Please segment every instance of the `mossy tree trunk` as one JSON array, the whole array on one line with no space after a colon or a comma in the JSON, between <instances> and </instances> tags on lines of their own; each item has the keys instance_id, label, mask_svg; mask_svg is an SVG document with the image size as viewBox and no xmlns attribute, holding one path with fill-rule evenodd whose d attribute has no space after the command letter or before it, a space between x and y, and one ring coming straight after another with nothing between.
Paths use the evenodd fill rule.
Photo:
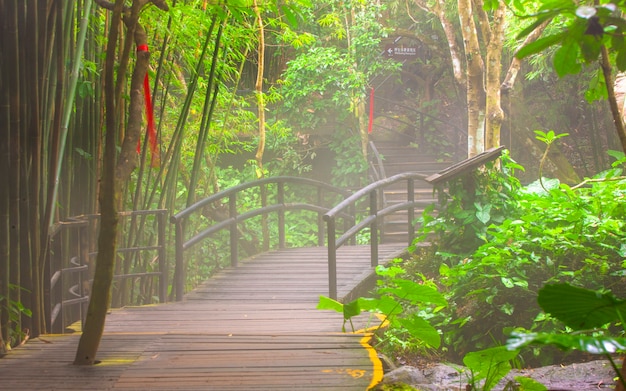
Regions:
<instances>
[{"instance_id":1,"label":"mossy tree trunk","mask_svg":"<svg viewBox=\"0 0 626 391\"><path fill-rule=\"evenodd\" d=\"M122 101L121 96L124 89L125 75L131 48L133 43L139 48L147 44L145 30L138 24L139 14L143 6L150 2L167 11L165 3L155 0L134 0L130 8L124 7L124 0L117 0L115 4L102 0L96 0L99 5L112 11L107 47L104 73L105 115L106 133L102 167L101 188L99 200L101 217L96 264L91 296L83 330L75 356L74 365L92 365L97 363L96 356L103 333L107 311L110 305L111 289L115 266L118 217L117 212L121 205L122 185L128 179L138 163L136 148L141 129L143 98L143 80L148 66L149 54L148 50L137 50L137 59L131 80L128 122L124 132L119 161L116 154L118 134L122 128L120 124ZM116 63L118 36L122 17L127 29L127 33L119 63ZM117 64L117 79L114 77Z\"/></svg>"}]
</instances>

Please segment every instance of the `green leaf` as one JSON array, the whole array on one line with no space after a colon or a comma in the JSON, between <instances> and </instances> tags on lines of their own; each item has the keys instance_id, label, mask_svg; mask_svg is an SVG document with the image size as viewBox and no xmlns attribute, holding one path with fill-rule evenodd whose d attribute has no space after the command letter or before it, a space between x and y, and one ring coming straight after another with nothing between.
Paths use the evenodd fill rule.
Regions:
<instances>
[{"instance_id":1,"label":"green leaf","mask_svg":"<svg viewBox=\"0 0 626 391\"><path fill-rule=\"evenodd\" d=\"M619 338L604 336L591 336L579 334L563 334L541 333L523 333L513 332L505 344L508 349L519 349L531 345L548 345L555 346L563 350L570 350L574 349L592 354L610 354L626 351L626 338Z\"/></svg>"},{"instance_id":2,"label":"green leaf","mask_svg":"<svg viewBox=\"0 0 626 391\"><path fill-rule=\"evenodd\" d=\"M343 313L343 304L339 302L328 297L322 296L321 295L318 304L316 308L322 310L332 310L339 313Z\"/></svg>"},{"instance_id":3,"label":"green leaf","mask_svg":"<svg viewBox=\"0 0 626 391\"><path fill-rule=\"evenodd\" d=\"M402 299L410 301L413 303L419 303L434 304L442 306L447 306L447 302L443 295L433 288L425 285L422 285L413 281L401 279L397 279L392 282L397 286L392 288L384 288L380 290L381 292L392 293Z\"/></svg>"},{"instance_id":4,"label":"green leaf","mask_svg":"<svg viewBox=\"0 0 626 391\"><path fill-rule=\"evenodd\" d=\"M562 41L565 37L565 33L560 33L549 36L540 38L533 42L519 49L515 55L518 59L522 59L531 55L541 52L547 48L552 46Z\"/></svg>"},{"instance_id":5,"label":"green leaf","mask_svg":"<svg viewBox=\"0 0 626 391\"><path fill-rule=\"evenodd\" d=\"M539 382L531 378L522 376L518 376L514 378L519 385L518 391L548 391L547 387Z\"/></svg>"},{"instance_id":6,"label":"green leaf","mask_svg":"<svg viewBox=\"0 0 626 391\"><path fill-rule=\"evenodd\" d=\"M548 12L544 13L538 17L535 21L525 28L517 35L516 39L521 39L525 37L532 32L536 30L538 26L539 26L547 20L551 19L559 12L557 11L558 12L551 11L553 12Z\"/></svg>"},{"instance_id":7,"label":"green leaf","mask_svg":"<svg viewBox=\"0 0 626 391\"><path fill-rule=\"evenodd\" d=\"M491 11L493 11L497 9L499 5L499 2L496 0L484 0L483 5L483 9L488 12Z\"/></svg>"},{"instance_id":8,"label":"green leaf","mask_svg":"<svg viewBox=\"0 0 626 391\"><path fill-rule=\"evenodd\" d=\"M560 77L563 77L568 74L575 74L579 72L582 66L578 63L579 47L577 43L571 40L568 42L564 42L560 48L555 53L553 61L555 70Z\"/></svg>"},{"instance_id":9,"label":"green leaf","mask_svg":"<svg viewBox=\"0 0 626 391\"><path fill-rule=\"evenodd\" d=\"M538 297L538 302L542 309L575 330L579 330L597 328L609 323L619 321L621 313L622 320L626 318L626 301L618 299L610 293L601 293L585 289L572 286L568 284L553 284L544 286L539 292Z\"/></svg>"},{"instance_id":10,"label":"green leaf","mask_svg":"<svg viewBox=\"0 0 626 391\"><path fill-rule=\"evenodd\" d=\"M491 348L476 352L471 352L465 355L463 362L473 373L475 380L485 379L485 383L482 389L489 390L495 386L500 380L506 376L511 369L509 361L515 358L518 354L518 350L508 350L504 345L499 347Z\"/></svg>"},{"instance_id":11,"label":"green leaf","mask_svg":"<svg viewBox=\"0 0 626 391\"><path fill-rule=\"evenodd\" d=\"M412 336L417 338L434 348L439 348L441 341L441 337L435 328L427 321L416 314L408 318L402 318L397 320Z\"/></svg>"},{"instance_id":12,"label":"green leaf","mask_svg":"<svg viewBox=\"0 0 626 391\"><path fill-rule=\"evenodd\" d=\"M399 302L389 296L383 296L379 298L359 298L359 305L362 311L377 311L389 317L403 312L403 308Z\"/></svg>"},{"instance_id":13,"label":"green leaf","mask_svg":"<svg viewBox=\"0 0 626 391\"><path fill-rule=\"evenodd\" d=\"M543 178L543 187L540 181L535 181L531 183L524 188L524 192L528 194L533 194L542 195L546 194L546 189L550 190L554 189L558 189L560 185L560 181L557 179Z\"/></svg>"},{"instance_id":14,"label":"green leaf","mask_svg":"<svg viewBox=\"0 0 626 391\"><path fill-rule=\"evenodd\" d=\"M615 49L617 50L616 63L617 68L621 71L622 71L626 70L626 50L623 48L620 49ZM623 42L623 39L621 39L620 42Z\"/></svg>"},{"instance_id":15,"label":"green leaf","mask_svg":"<svg viewBox=\"0 0 626 391\"><path fill-rule=\"evenodd\" d=\"M287 21L292 28L297 28L298 26L298 20L296 15L297 14L292 11L292 6L288 5L283 5L282 4L281 9Z\"/></svg>"},{"instance_id":16,"label":"green leaf","mask_svg":"<svg viewBox=\"0 0 626 391\"><path fill-rule=\"evenodd\" d=\"M507 277L501 277L501 281L504 286L508 288L513 288L515 285L512 279Z\"/></svg>"},{"instance_id":17,"label":"green leaf","mask_svg":"<svg viewBox=\"0 0 626 391\"><path fill-rule=\"evenodd\" d=\"M626 159L626 155L624 152L620 151L612 150L608 150L606 153L618 161L622 161L622 160Z\"/></svg>"},{"instance_id":18,"label":"green leaf","mask_svg":"<svg viewBox=\"0 0 626 391\"><path fill-rule=\"evenodd\" d=\"M348 303L343 304L343 313L344 319L348 320L355 316L357 316L361 313L361 309L359 304L359 300L358 299Z\"/></svg>"},{"instance_id":19,"label":"green leaf","mask_svg":"<svg viewBox=\"0 0 626 391\"><path fill-rule=\"evenodd\" d=\"M602 46L601 41L594 36L590 35L584 35L579 44L580 45L581 53L586 63L590 63L596 61L599 57Z\"/></svg>"},{"instance_id":20,"label":"green leaf","mask_svg":"<svg viewBox=\"0 0 626 391\"><path fill-rule=\"evenodd\" d=\"M480 204L476 203L475 204L476 209L477 207L476 218L484 224L486 224L490 221L491 217L490 210L491 212L491 205L487 205L483 207Z\"/></svg>"}]
</instances>

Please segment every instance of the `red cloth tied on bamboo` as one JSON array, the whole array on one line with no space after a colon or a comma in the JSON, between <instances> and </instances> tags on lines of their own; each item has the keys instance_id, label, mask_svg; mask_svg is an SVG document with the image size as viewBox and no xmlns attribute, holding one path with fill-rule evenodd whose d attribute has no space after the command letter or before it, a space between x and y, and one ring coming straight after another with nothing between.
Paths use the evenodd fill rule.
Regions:
<instances>
[{"instance_id":1,"label":"red cloth tied on bamboo","mask_svg":"<svg viewBox=\"0 0 626 391\"><path fill-rule=\"evenodd\" d=\"M154 125L154 118L153 107L150 93L149 76L147 71L144 78L144 93L147 121L147 135L151 152L151 167L157 167L160 162L160 150L159 150L156 132ZM144 51L149 52L148 45L144 44L137 46L137 51L140 52ZM141 153L141 139L139 139L137 147L137 153Z\"/></svg>"}]
</instances>

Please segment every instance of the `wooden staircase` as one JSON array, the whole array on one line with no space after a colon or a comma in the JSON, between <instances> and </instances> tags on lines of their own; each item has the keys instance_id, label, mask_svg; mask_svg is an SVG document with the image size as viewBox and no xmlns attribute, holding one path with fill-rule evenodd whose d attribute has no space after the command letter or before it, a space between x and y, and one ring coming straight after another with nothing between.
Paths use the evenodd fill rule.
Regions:
<instances>
[{"instance_id":1,"label":"wooden staircase","mask_svg":"<svg viewBox=\"0 0 626 391\"><path fill-rule=\"evenodd\" d=\"M395 141L377 141L370 143L370 177L372 181L381 179L405 172L416 172L428 175L437 173L451 166L455 162L450 158L422 153L416 148L408 144ZM381 231L380 239L382 243L408 242L406 229L407 211L399 211L385 218ZM433 191L433 186L424 181L415 181L414 200L422 203L415 211L415 216L420 216L424 209L429 205L436 202L436 196ZM380 197L381 207L385 208L407 200L406 187L400 186L396 188L391 187Z\"/></svg>"}]
</instances>

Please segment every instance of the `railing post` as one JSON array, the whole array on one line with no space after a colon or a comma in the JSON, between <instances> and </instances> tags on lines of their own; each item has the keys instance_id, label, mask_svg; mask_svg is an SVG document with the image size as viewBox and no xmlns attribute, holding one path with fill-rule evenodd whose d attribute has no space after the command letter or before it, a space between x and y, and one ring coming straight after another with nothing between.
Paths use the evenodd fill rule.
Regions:
<instances>
[{"instance_id":1,"label":"railing post","mask_svg":"<svg viewBox=\"0 0 626 391\"><path fill-rule=\"evenodd\" d=\"M230 227L230 242L231 264L232 267L238 267L238 233L237 220L236 193L229 195L229 216L233 221Z\"/></svg>"},{"instance_id":2,"label":"railing post","mask_svg":"<svg viewBox=\"0 0 626 391\"><path fill-rule=\"evenodd\" d=\"M372 190L370 193L370 215L375 217L372 222L370 226L370 240L371 246L370 250L371 256L371 266L374 267L378 265L378 221L377 217L378 211L377 190Z\"/></svg>"},{"instance_id":3,"label":"railing post","mask_svg":"<svg viewBox=\"0 0 626 391\"><path fill-rule=\"evenodd\" d=\"M182 301L184 293L184 287L186 278L185 273L185 269L183 254L184 250L183 245L184 238L183 237L184 232L183 228L183 224L182 220L178 220L175 224L175 253L176 257L175 270L176 281L175 282L176 288L175 297L176 301Z\"/></svg>"},{"instance_id":4,"label":"railing post","mask_svg":"<svg viewBox=\"0 0 626 391\"><path fill-rule=\"evenodd\" d=\"M349 206L349 212L350 218L349 220L345 219L344 220L344 232L348 230L349 228L355 224L356 220L356 205L354 202L353 204ZM356 245L356 236L353 236L350 240L350 245Z\"/></svg>"},{"instance_id":5,"label":"railing post","mask_svg":"<svg viewBox=\"0 0 626 391\"><path fill-rule=\"evenodd\" d=\"M52 270L54 270L53 258L51 257L52 251L52 236L50 232L46 238L48 251L45 252L45 258L44 265L48 265L43 269L43 292L44 302L45 324L45 328L43 333L51 333L52 319L51 315L53 306L52 300L51 283ZM49 231L55 231L53 227Z\"/></svg>"},{"instance_id":6,"label":"railing post","mask_svg":"<svg viewBox=\"0 0 626 391\"><path fill-rule=\"evenodd\" d=\"M166 230L165 226L166 222L166 211L161 211L157 213L158 236L158 246L159 268L160 275L159 280L159 303L165 303L167 298L167 285L168 274L167 269L165 241L166 239Z\"/></svg>"},{"instance_id":7,"label":"railing post","mask_svg":"<svg viewBox=\"0 0 626 391\"><path fill-rule=\"evenodd\" d=\"M48 237L50 247L47 254L49 258L49 265L46 280L47 289L45 288L49 296L47 301L48 303L48 312L47 319L49 323L47 326L47 332L58 334L63 332L63 326L58 327L61 321L54 323L58 316L57 307L62 301L62 287L60 288L59 278L52 281L53 277L60 276L60 271L63 267L61 260L65 253L62 248L63 239L58 237L64 234L64 227L58 222L58 227L55 231L54 235Z\"/></svg>"},{"instance_id":8,"label":"railing post","mask_svg":"<svg viewBox=\"0 0 626 391\"><path fill-rule=\"evenodd\" d=\"M379 188L378 191L377 198L378 196L377 203L377 211L383 209L385 205L384 204L385 195L384 194L384 188ZM380 222L377 225L379 231L380 237L380 241L384 243L385 233L386 235L385 222L385 217L382 217Z\"/></svg>"},{"instance_id":9,"label":"railing post","mask_svg":"<svg viewBox=\"0 0 626 391\"><path fill-rule=\"evenodd\" d=\"M91 271L95 269L89 269L89 227L88 223L82 224L79 229L79 241L78 248L79 252L80 266L88 265L87 273L79 272L80 296L85 297L85 290L91 293L91 287L89 284L90 278L92 275ZM89 302L86 301L80 304L80 318L83 325L86 320Z\"/></svg>"},{"instance_id":10,"label":"railing post","mask_svg":"<svg viewBox=\"0 0 626 391\"><path fill-rule=\"evenodd\" d=\"M323 214L319 211L317 215L318 223L318 246L324 246L324 231ZM319 186L317 189L317 204L318 206L322 206L323 200L323 194L322 190Z\"/></svg>"},{"instance_id":11,"label":"railing post","mask_svg":"<svg viewBox=\"0 0 626 391\"><path fill-rule=\"evenodd\" d=\"M327 224L328 246L328 264L329 286L329 298L336 300L337 298L337 262L336 251L337 253L336 244L335 219L331 216L327 216Z\"/></svg>"},{"instance_id":12,"label":"railing post","mask_svg":"<svg viewBox=\"0 0 626 391\"><path fill-rule=\"evenodd\" d=\"M277 203L283 206L279 209L278 214L278 220L279 248L281 249L285 248L285 220L284 197L284 182L277 182Z\"/></svg>"},{"instance_id":13,"label":"railing post","mask_svg":"<svg viewBox=\"0 0 626 391\"><path fill-rule=\"evenodd\" d=\"M408 219L408 246L412 245L413 238L415 237L415 228L413 222L415 219L415 210L412 205L407 211ZM413 203L415 199L414 194L415 196L414 185L414 179L409 177L407 184L407 203Z\"/></svg>"}]
</instances>

